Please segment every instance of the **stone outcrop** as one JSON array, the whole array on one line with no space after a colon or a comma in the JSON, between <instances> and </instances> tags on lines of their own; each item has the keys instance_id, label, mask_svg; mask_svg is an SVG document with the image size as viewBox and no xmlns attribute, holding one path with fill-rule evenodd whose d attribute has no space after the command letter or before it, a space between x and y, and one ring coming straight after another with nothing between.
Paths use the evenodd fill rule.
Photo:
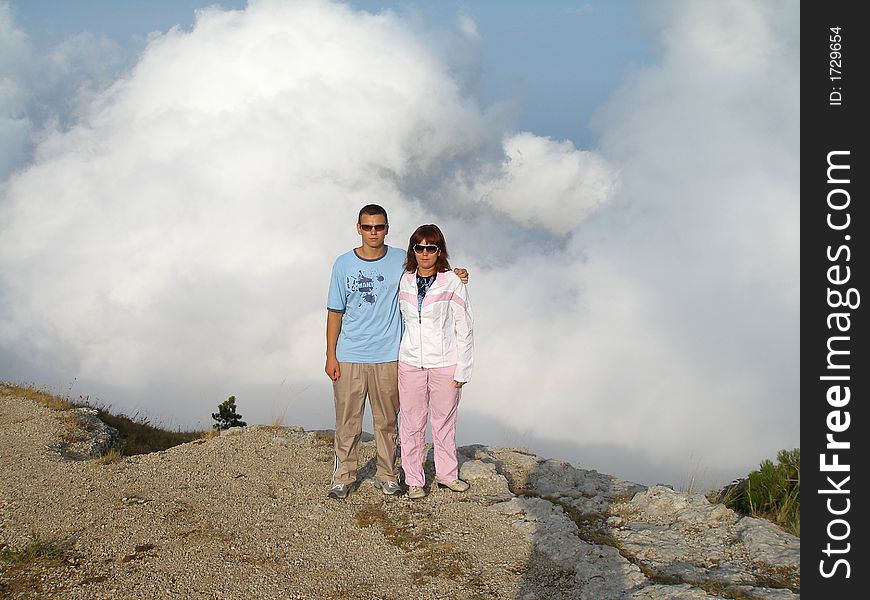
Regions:
<instances>
[{"instance_id":1,"label":"stone outcrop","mask_svg":"<svg viewBox=\"0 0 870 600\"><path fill-rule=\"evenodd\" d=\"M765 520L741 516L721 504L712 504L702 495L677 492L661 485L649 488L597 472L575 468L567 462L541 458L523 449L493 448L478 445L462 447L461 477L473 483L473 490L486 486L514 495L512 499L490 506L491 511L510 517L518 530L533 540L539 550L562 568L573 571L577 599L654 598L658 599L731 598L791 599L799 597L800 540Z\"/></svg>"},{"instance_id":2,"label":"stone outcrop","mask_svg":"<svg viewBox=\"0 0 870 600\"><path fill-rule=\"evenodd\" d=\"M235 428L164 451L109 462L81 460L116 445L117 436L96 422L95 411L55 411L0 392L0 548L15 552L37 541L52 541L63 560L4 572L0 563L0 595L11 594L19 583L35 582L36 597L95 598L137 597L316 598L567 600L676 600L753 599L790 600L799 597L799 540L766 521L742 516L697 494L679 493L664 486L644 486L558 460L541 458L522 448L500 448L477 445L460 447L460 476L472 485L464 494L431 487L426 498L386 497L370 482L375 470L375 448L371 439L360 442L360 487L340 503L325 497L332 461L333 432L262 426ZM425 466L428 481L435 475L430 446ZM58 440L67 450L57 455ZM231 581L220 574L234 572Z\"/></svg>"},{"instance_id":3,"label":"stone outcrop","mask_svg":"<svg viewBox=\"0 0 870 600\"><path fill-rule=\"evenodd\" d=\"M108 425L101 420L97 409L90 407L78 407L70 410L71 417L78 423L78 427L73 428L69 434L47 446L48 448L68 460L85 460L103 456L112 450L120 450L120 435L118 430Z\"/></svg>"},{"instance_id":4,"label":"stone outcrop","mask_svg":"<svg viewBox=\"0 0 870 600\"><path fill-rule=\"evenodd\" d=\"M120 438L118 430L106 424L99 418L97 409L89 407L82 407L72 410L84 424L84 430L89 434L87 442L88 444L86 451L87 456L92 457L99 457L104 455L113 449L118 450L120 446Z\"/></svg>"}]
</instances>

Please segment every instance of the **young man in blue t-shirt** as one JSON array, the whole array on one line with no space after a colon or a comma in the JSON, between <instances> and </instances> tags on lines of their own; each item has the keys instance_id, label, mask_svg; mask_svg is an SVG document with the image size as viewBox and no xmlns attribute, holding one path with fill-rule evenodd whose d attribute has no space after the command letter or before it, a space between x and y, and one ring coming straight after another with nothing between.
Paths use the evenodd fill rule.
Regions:
<instances>
[{"instance_id":1,"label":"young man in blue t-shirt","mask_svg":"<svg viewBox=\"0 0 870 600\"><path fill-rule=\"evenodd\" d=\"M325 370L333 382L336 418L333 479L328 496L339 499L345 498L355 484L358 465L358 449L366 396L371 406L377 455L377 471L375 477L385 495L394 495L401 491L395 467L397 439L397 416L399 408L397 360L402 331L402 321L398 306L398 291L400 279L404 272L406 251L384 245L389 228L386 210L372 203L359 211L357 231L363 241L360 246L338 257L333 266L328 298L326 361ZM468 281L465 269L455 269L463 281Z\"/></svg>"}]
</instances>

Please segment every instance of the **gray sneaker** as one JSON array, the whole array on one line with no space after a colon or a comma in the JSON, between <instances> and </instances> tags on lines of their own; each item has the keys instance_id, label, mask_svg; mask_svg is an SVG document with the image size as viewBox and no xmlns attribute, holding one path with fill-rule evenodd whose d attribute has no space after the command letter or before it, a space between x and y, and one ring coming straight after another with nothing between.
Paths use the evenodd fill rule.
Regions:
<instances>
[{"instance_id":1,"label":"gray sneaker","mask_svg":"<svg viewBox=\"0 0 870 600\"><path fill-rule=\"evenodd\" d=\"M346 498L350 490L350 485L344 484L335 484L329 489L328 496L329 498L338 499L342 499Z\"/></svg>"},{"instance_id":2,"label":"gray sneaker","mask_svg":"<svg viewBox=\"0 0 870 600\"><path fill-rule=\"evenodd\" d=\"M379 482L383 494L388 495L394 495L399 494L402 490L401 486L395 481L388 480L384 482Z\"/></svg>"}]
</instances>

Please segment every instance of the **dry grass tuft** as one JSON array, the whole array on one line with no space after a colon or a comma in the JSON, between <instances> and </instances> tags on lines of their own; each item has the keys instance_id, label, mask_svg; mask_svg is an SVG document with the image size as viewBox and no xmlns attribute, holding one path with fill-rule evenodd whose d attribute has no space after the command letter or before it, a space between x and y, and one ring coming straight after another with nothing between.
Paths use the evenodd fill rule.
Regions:
<instances>
[{"instance_id":1,"label":"dry grass tuft","mask_svg":"<svg viewBox=\"0 0 870 600\"><path fill-rule=\"evenodd\" d=\"M204 440L210 440L220 436L219 430L215 429L209 429L200 433L199 439Z\"/></svg>"},{"instance_id":2,"label":"dry grass tuft","mask_svg":"<svg viewBox=\"0 0 870 600\"><path fill-rule=\"evenodd\" d=\"M118 430L121 442L121 455L130 456L160 451L205 437L202 431L169 430L152 424L149 418L136 414L131 417L121 414L112 414L109 406L91 403L88 397L80 396L77 402L54 395L43 389L38 389L32 384L18 384L0 381L0 391L18 397L36 402L57 411L68 411L75 408L86 407L95 408L98 412L98 418L109 426ZM63 416L75 428L66 434L65 442L72 443L86 440L87 436L82 429L83 423L73 412Z\"/></svg>"},{"instance_id":3,"label":"dry grass tuft","mask_svg":"<svg viewBox=\"0 0 870 600\"><path fill-rule=\"evenodd\" d=\"M115 448L111 448L102 456L97 459L97 462L102 465L112 464L120 462L124 458L121 452Z\"/></svg>"},{"instance_id":4,"label":"dry grass tuft","mask_svg":"<svg viewBox=\"0 0 870 600\"><path fill-rule=\"evenodd\" d=\"M83 406L83 403L76 403L66 398L62 398L50 393L47 389L41 388L37 388L35 384L31 383L25 384L17 384L5 381L0 381L0 390L14 396L23 398L34 401L47 407L53 410L64 411Z\"/></svg>"},{"instance_id":5,"label":"dry grass tuft","mask_svg":"<svg viewBox=\"0 0 870 600\"><path fill-rule=\"evenodd\" d=\"M96 407L98 411L98 418L109 426L118 430L121 438L121 451L126 456L130 456L160 451L199 439L202 435L202 431L191 431L169 430L153 425L147 417L136 415L129 417L125 415L116 415L109 412L108 407Z\"/></svg>"},{"instance_id":6,"label":"dry grass tuft","mask_svg":"<svg viewBox=\"0 0 870 600\"><path fill-rule=\"evenodd\" d=\"M273 415L271 422L272 427L283 427L286 419L287 407L282 411L278 414Z\"/></svg>"}]
</instances>

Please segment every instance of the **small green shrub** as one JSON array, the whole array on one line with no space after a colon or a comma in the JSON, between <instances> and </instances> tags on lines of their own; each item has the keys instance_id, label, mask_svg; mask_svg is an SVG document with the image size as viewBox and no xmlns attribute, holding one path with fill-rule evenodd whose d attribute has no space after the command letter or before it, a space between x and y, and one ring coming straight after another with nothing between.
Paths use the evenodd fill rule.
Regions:
<instances>
[{"instance_id":1,"label":"small green shrub","mask_svg":"<svg viewBox=\"0 0 870 600\"><path fill-rule=\"evenodd\" d=\"M790 450L779 450L776 464L767 459L762 462L759 469L751 472L745 480L729 488L723 499L725 505L740 513L752 516L766 518L778 524L796 535L800 536L800 448Z\"/></svg>"},{"instance_id":2,"label":"small green shrub","mask_svg":"<svg viewBox=\"0 0 870 600\"><path fill-rule=\"evenodd\" d=\"M231 396L218 406L218 412L211 415L216 422L212 427L217 430L228 429L232 427L242 427L247 426L245 422L241 420L242 415L237 413L236 408L236 401L235 396Z\"/></svg>"}]
</instances>

